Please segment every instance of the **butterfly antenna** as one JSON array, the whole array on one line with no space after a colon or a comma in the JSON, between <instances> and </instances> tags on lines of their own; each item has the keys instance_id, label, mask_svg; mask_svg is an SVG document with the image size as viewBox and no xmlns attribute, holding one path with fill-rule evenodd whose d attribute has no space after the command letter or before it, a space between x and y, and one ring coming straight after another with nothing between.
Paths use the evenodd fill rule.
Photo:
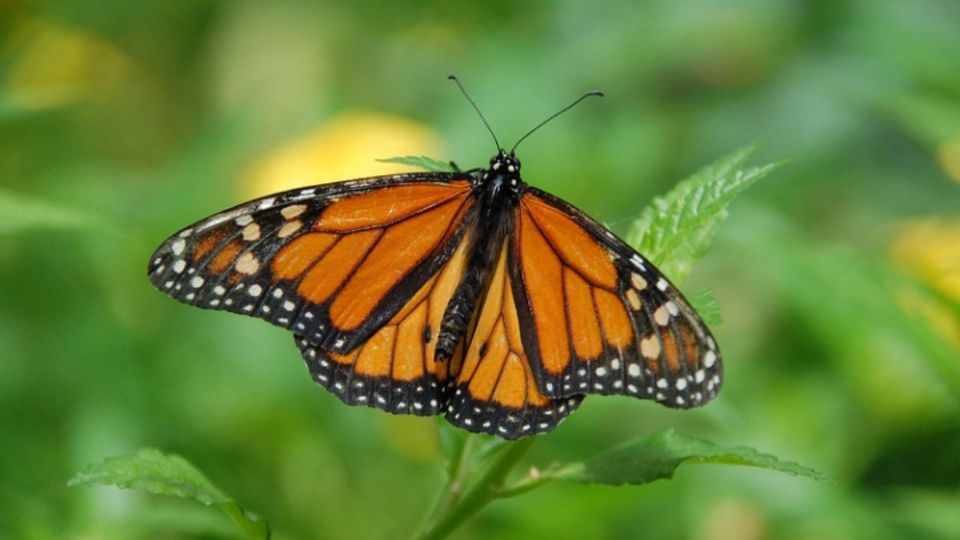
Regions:
<instances>
[{"instance_id":1,"label":"butterfly antenna","mask_svg":"<svg viewBox=\"0 0 960 540\"><path fill-rule=\"evenodd\" d=\"M592 96L604 97L603 93L599 91L593 91L585 94L569 105L549 117L533 128L520 138L511 149L511 155L518 145L529 136L552 120L575 106L585 99Z\"/></svg>"},{"instance_id":2,"label":"butterfly antenna","mask_svg":"<svg viewBox=\"0 0 960 540\"><path fill-rule=\"evenodd\" d=\"M447 79L453 80L460 89L463 94L475 110L490 133L494 140L497 147L498 153L502 148L497 139L490 125L476 104L469 95L460 81L455 75L449 75Z\"/></svg>"}]
</instances>

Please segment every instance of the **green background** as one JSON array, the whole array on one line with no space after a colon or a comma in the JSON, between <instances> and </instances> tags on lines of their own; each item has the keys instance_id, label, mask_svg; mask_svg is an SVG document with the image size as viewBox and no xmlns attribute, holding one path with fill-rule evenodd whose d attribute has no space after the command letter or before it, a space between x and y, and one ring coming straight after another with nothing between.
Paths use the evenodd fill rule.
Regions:
<instances>
[{"instance_id":1,"label":"green background","mask_svg":"<svg viewBox=\"0 0 960 540\"><path fill-rule=\"evenodd\" d=\"M959 538L960 525L960 3L928 0L552 2L328 2L187 0L72 2L14 0L0 4L0 533L13 538L218 538L236 534L217 511L170 499L105 488L66 488L66 482L82 465L148 445L183 454L226 491L270 521L278 538L397 538L413 532L444 483L434 423L345 406L312 383L288 334L254 319L186 308L152 289L144 273L151 250L179 227L257 194L258 165L352 110L375 116L367 131L390 130L386 117L407 119L393 139L428 135L427 151L468 168L485 164L495 147L474 113L446 76L459 74L505 144L586 90L603 89L608 98L586 102L524 143L519 152L527 182L560 195L624 234L651 199L703 165L756 139L764 143L756 162L791 160L735 202L713 248L684 285L684 290L714 289L726 321L713 329L725 354L727 377L722 396L703 410L674 411L626 398L591 398L557 430L536 443L528 457L539 462L586 457L630 437L666 427L726 445L748 445L817 468L836 480L828 485L759 469L683 467L675 479L638 487L553 485L489 507L454 535L458 538L820 539ZM339 131L323 139L360 153L363 160L337 165L337 175L359 174L386 150Z\"/></svg>"}]
</instances>

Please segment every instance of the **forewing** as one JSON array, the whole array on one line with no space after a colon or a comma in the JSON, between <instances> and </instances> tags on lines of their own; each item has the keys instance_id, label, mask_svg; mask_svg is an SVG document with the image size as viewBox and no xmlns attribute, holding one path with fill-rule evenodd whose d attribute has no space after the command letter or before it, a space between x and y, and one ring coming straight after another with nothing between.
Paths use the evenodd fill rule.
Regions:
<instances>
[{"instance_id":1,"label":"forewing","mask_svg":"<svg viewBox=\"0 0 960 540\"><path fill-rule=\"evenodd\" d=\"M508 250L505 244L501 251L467 340L462 364L455 369L455 384L446 415L447 420L470 431L488 433L509 439L550 431L580 404L582 396L572 395L557 399L546 396L538 387L521 334L520 325L513 296L514 286L508 269Z\"/></svg>"},{"instance_id":2,"label":"forewing","mask_svg":"<svg viewBox=\"0 0 960 540\"><path fill-rule=\"evenodd\" d=\"M324 350L343 353L353 350L394 317L453 254L466 229L464 225L473 208L470 179L465 174L427 173L381 177L298 189L255 200L209 217L169 238L154 252L148 270L151 281L162 291L183 302L205 308L226 310L261 318L303 336Z\"/></svg>"},{"instance_id":3,"label":"forewing","mask_svg":"<svg viewBox=\"0 0 960 540\"><path fill-rule=\"evenodd\" d=\"M722 383L722 365L716 344L708 329L680 293L655 267L609 231L569 204L532 187L524 194L517 210L512 256L516 262L511 267L523 340L540 389L546 395L558 398L589 393L627 395L654 400L668 407L686 408L701 405L715 397Z\"/></svg>"}]
</instances>

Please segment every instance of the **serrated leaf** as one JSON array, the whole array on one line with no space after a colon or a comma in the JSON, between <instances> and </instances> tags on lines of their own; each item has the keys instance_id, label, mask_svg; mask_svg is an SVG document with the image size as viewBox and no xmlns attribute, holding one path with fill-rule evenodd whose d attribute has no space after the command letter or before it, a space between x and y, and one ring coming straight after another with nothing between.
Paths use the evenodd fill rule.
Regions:
<instances>
[{"instance_id":1,"label":"serrated leaf","mask_svg":"<svg viewBox=\"0 0 960 540\"><path fill-rule=\"evenodd\" d=\"M89 465L68 481L68 486L87 486L110 485L122 488L140 490L154 494L167 495L192 500L207 505L216 505L251 539L270 539L270 532L267 523L247 515L237 502L212 484L198 469L185 459L177 455L164 453L154 448L143 448L132 455L105 459L100 463Z\"/></svg>"},{"instance_id":2,"label":"serrated leaf","mask_svg":"<svg viewBox=\"0 0 960 540\"><path fill-rule=\"evenodd\" d=\"M150 493L167 495L194 500L206 505L220 504L232 500L212 484L191 464L180 456L164 453L152 448L139 449L134 455L106 459L100 463L89 465L79 472L67 484L71 486L115 485L122 488L143 490Z\"/></svg>"},{"instance_id":3,"label":"serrated leaf","mask_svg":"<svg viewBox=\"0 0 960 540\"><path fill-rule=\"evenodd\" d=\"M695 292L687 298L690 303L706 324L713 326L719 325L723 323L723 319L718 300L711 289L702 289Z\"/></svg>"},{"instance_id":4,"label":"serrated leaf","mask_svg":"<svg viewBox=\"0 0 960 540\"><path fill-rule=\"evenodd\" d=\"M50 228L68 228L105 227L103 220L91 214L68 208L55 203L36 198L0 190L0 234L7 234L29 229Z\"/></svg>"},{"instance_id":5,"label":"serrated leaf","mask_svg":"<svg viewBox=\"0 0 960 540\"><path fill-rule=\"evenodd\" d=\"M672 280L680 282L688 275L693 266L706 252L719 224L726 218L728 205L735 197L782 163L772 163L758 167L744 168L746 162L756 151L756 144L742 148L706 167L680 183L665 196L656 198L634 223L627 236L627 241L641 252Z\"/></svg>"},{"instance_id":6,"label":"serrated leaf","mask_svg":"<svg viewBox=\"0 0 960 540\"><path fill-rule=\"evenodd\" d=\"M383 159L378 159L377 161L388 163L393 163L411 166L433 172L456 172L451 163L441 161L425 156L402 156Z\"/></svg>"},{"instance_id":7,"label":"serrated leaf","mask_svg":"<svg viewBox=\"0 0 960 540\"><path fill-rule=\"evenodd\" d=\"M774 456L744 447L725 448L710 442L683 436L670 429L650 435L633 439L581 462L557 467L547 473L551 479L585 483L600 483L614 485L647 483L660 479L670 479L678 467L685 463L702 463L725 464L758 467L813 479L819 481L830 481L826 476L810 468L791 462L782 461Z\"/></svg>"}]
</instances>

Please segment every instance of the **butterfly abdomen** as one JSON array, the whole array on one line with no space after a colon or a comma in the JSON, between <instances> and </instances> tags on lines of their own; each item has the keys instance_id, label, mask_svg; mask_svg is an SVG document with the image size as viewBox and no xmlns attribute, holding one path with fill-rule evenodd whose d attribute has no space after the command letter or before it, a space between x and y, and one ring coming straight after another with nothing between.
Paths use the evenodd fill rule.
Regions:
<instances>
[{"instance_id":1,"label":"butterfly abdomen","mask_svg":"<svg viewBox=\"0 0 960 540\"><path fill-rule=\"evenodd\" d=\"M470 239L469 260L464 277L447 306L441 324L435 356L442 361L452 358L458 345L464 338L477 311L476 306L489 285L490 269L494 266L498 253L498 249L512 228L514 220L515 195L501 188L505 183L502 177L489 178L479 186L477 220L477 233Z\"/></svg>"},{"instance_id":2,"label":"butterfly abdomen","mask_svg":"<svg viewBox=\"0 0 960 540\"><path fill-rule=\"evenodd\" d=\"M441 361L452 358L459 344L465 336L476 311L476 305L487 286L489 270L493 256L492 250L500 242L489 242L489 236L480 234L472 246L472 251L464 277L447 306L441 321L436 352L436 358Z\"/></svg>"}]
</instances>

